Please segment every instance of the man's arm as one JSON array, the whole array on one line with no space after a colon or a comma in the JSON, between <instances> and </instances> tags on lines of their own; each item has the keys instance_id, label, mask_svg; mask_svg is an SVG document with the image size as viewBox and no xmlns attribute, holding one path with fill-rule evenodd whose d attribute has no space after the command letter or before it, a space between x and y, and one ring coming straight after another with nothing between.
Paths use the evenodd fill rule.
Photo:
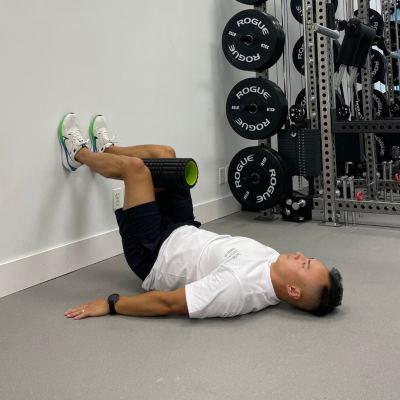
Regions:
<instances>
[{"instance_id":1,"label":"man's arm","mask_svg":"<svg viewBox=\"0 0 400 400\"><path fill-rule=\"evenodd\" d=\"M185 290L185 286L173 292L159 291L149 292L141 295L125 297L123 295L115 305L115 309L118 314L133 316L159 316L176 314L181 315L189 315L186 299ZM69 310L64 314L69 318L81 319L89 317L97 317L109 314L108 300L100 299Z\"/></svg>"},{"instance_id":2,"label":"man's arm","mask_svg":"<svg viewBox=\"0 0 400 400\"><path fill-rule=\"evenodd\" d=\"M185 293L185 287L183 287L173 292L157 291L149 292L138 296L122 297L120 299L115 305L115 309L118 314L141 317L142 316L159 316L176 314L181 315L189 315Z\"/></svg>"}]
</instances>

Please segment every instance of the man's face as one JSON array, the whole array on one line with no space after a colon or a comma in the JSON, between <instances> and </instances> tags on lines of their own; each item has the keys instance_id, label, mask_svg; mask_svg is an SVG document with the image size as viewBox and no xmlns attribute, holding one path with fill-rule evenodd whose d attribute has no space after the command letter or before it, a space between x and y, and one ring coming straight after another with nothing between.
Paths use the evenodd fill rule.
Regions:
<instances>
[{"instance_id":1,"label":"man's face","mask_svg":"<svg viewBox=\"0 0 400 400\"><path fill-rule=\"evenodd\" d=\"M299 252L295 254L284 254L280 255L276 263L276 265L282 277L284 277L288 285L295 285L304 290L305 289L323 285L329 286L329 271L325 265L315 259L305 257L302 253Z\"/></svg>"}]
</instances>

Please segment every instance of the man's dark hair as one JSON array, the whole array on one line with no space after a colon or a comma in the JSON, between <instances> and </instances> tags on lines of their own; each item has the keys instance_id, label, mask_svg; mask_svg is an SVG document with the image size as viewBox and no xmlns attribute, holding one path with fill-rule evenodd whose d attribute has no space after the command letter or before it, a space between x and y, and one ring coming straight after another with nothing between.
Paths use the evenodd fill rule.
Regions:
<instances>
[{"instance_id":1,"label":"man's dark hair","mask_svg":"<svg viewBox=\"0 0 400 400\"><path fill-rule=\"evenodd\" d=\"M318 300L317 307L310 311L313 314L319 316L324 316L328 314L340 306L342 302L343 292L342 277L339 271L334 267L329 273L330 285L330 290L328 286L322 286L319 295L317 296Z\"/></svg>"}]
</instances>

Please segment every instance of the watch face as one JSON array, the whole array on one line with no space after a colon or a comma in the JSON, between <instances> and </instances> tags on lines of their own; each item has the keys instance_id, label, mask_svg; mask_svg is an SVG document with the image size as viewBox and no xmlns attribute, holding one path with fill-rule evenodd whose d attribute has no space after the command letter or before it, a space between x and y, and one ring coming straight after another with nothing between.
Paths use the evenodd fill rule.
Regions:
<instances>
[{"instance_id":1,"label":"watch face","mask_svg":"<svg viewBox=\"0 0 400 400\"><path fill-rule=\"evenodd\" d=\"M117 294L111 294L113 295L109 296L109 301L114 302L114 303L118 301L120 296Z\"/></svg>"}]
</instances>

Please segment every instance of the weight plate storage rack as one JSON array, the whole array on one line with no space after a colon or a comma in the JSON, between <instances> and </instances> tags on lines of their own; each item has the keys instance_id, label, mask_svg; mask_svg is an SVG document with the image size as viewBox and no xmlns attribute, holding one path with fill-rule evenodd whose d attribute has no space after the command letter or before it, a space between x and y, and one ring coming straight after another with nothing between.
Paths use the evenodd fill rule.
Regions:
<instances>
[{"instance_id":1,"label":"weight plate storage rack","mask_svg":"<svg viewBox=\"0 0 400 400\"><path fill-rule=\"evenodd\" d=\"M258 147L247 147L233 157L228 174L230 188L235 198L243 205L243 209L261 212L260 220L273 221L275 214L280 213L284 220L303 222L314 218L320 220L324 226L338 227L353 224L366 213L393 215L400 215L400 66L399 43L400 30L398 0L381 0L379 10L371 9L369 0L350 1L339 4L338 0L269 0L275 12L279 7L281 18L267 13L267 2L258 0L236 0L254 8L240 12L227 23L222 40L223 51L230 64L239 69L256 72L256 78L249 78L237 83L228 96L226 110L229 123L238 135L251 140L258 140ZM279 59L283 60L283 88L269 80L269 70ZM289 15L290 10L301 32L295 41L293 50L289 48ZM291 69L305 85L296 98L292 100ZM308 188L293 191L293 177L308 180ZM278 151L271 149L271 139L276 134L278 139Z\"/></svg>"},{"instance_id":2,"label":"weight plate storage rack","mask_svg":"<svg viewBox=\"0 0 400 400\"><path fill-rule=\"evenodd\" d=\"M261 212L258 219L267 220L274 220L273 208L292 193L291 178L288 166L283 158L271 148L271 137L278 133L286 123L288 116L288 104L285 94L279 86L269 80L268 69L275 65L282 56L285 50L285 35L283 27L275 17L267 13L265 1L238 1L255 8L243 11L233 16L227 24L223 33L222 44L224 54L229 63L236 68L246 71L256 71L256 77L243 80L236 85L229 94L226 105L227 118L233 130L242 137L252 140L258 140L258 147L250 147L242 150L233 159L229 166L228 179L231 191L236 199L243 205L244 209Z\"/></svg>"}]
</instances>

